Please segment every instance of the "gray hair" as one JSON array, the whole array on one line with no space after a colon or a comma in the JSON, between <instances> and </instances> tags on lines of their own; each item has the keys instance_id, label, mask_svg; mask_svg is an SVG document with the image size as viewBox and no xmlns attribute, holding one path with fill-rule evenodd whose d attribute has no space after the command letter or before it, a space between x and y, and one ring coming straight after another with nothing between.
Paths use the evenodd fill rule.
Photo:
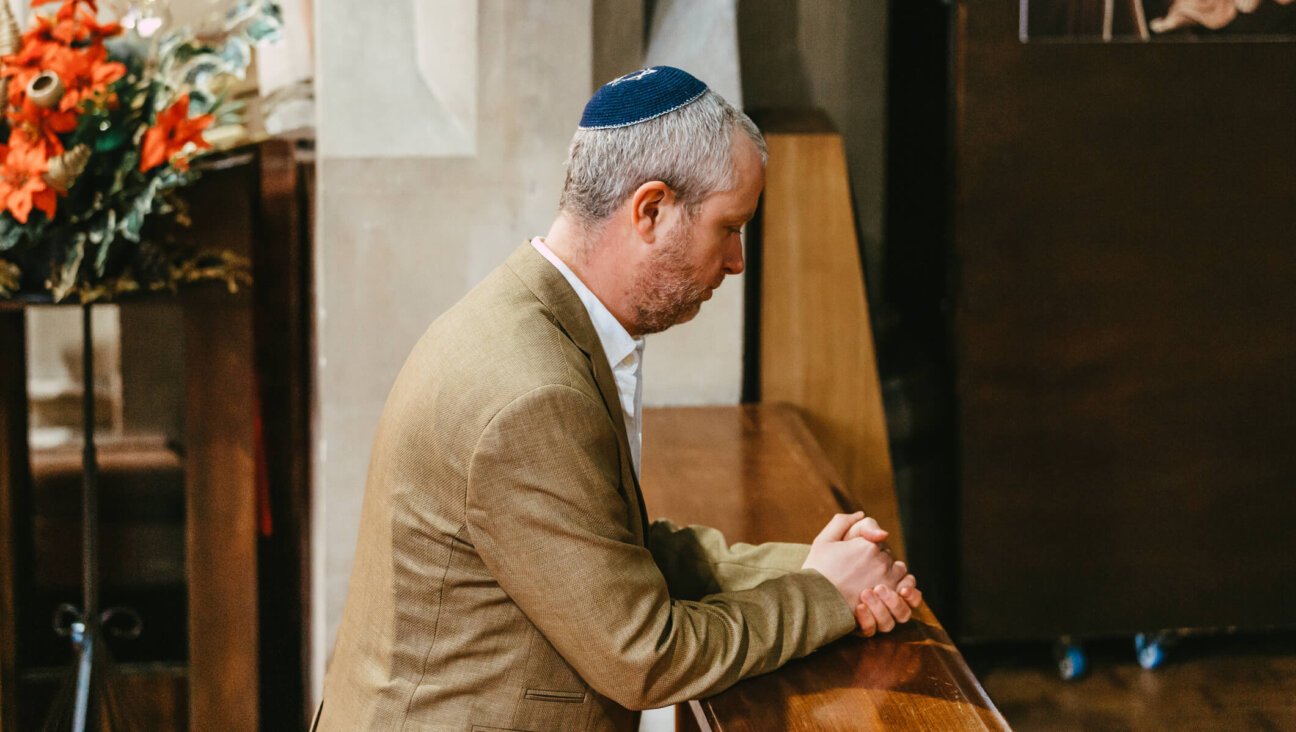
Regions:
<instances>
[{"instance_id":1,"label":"gray hair","mask_svg":"<svg viewBox=\"0 0 1296 732\"><path fill-rule=\"evenodd\" d=\"M764 165L768 160L767 148L761 133L748 116L730 105L719 95L708 89L694 102L653 119L629 126L603 129L577 129L569 149L566 178L558 208L574 216L586 229L593 229L606 220L643 183L659 180L670 186L690 217L695 216L705 198L715 193L733 189L737 184L732 148L735 134L741 130L757 147Z\"/></svg>"}]
</instances>

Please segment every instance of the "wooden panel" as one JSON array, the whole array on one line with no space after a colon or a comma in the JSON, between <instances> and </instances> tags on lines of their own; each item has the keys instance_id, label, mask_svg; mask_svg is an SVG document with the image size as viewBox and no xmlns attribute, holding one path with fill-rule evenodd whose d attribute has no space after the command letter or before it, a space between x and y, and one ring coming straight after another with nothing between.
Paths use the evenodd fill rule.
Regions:
<instances>
[{"instance_id":1,"label":"wooden panel","mask_svg":"<svg viewBox=\"0 0 1296 732\"><path fill-rule=\"evenodd\" d=\"M869 639L848 637L807 657L790 663L777 671L742 682L720 695L691 704L711 729L729 732L760 732L766 730L829 732L868 729L950 730L1005 730L1009 727L973 675L940 624L924 604L908 623L885 635Z\"/></svg>"},{"instance_id":2,"label":"wooden panel","mask_svg":"<svg viewBox=\"0 0 1296 732\"><path fill-rule=\"evenodd\" d=\"M200 730L205 728L188 726L187 672L184 666L165 663L123 663L113 667L112 690L128 723L134 722L133 730L181 732L189 729ZM19 726L5 729L22 730L39 730L46 721L45 717L71 672L67 669L41 669L23 674L22 683L24 702ZM106 706L96 700L92 708L99 710L99 729L109 730Z\"/></svg>"},{"instance_id":3,"label":"wooden panel","mask_svg":"<svg viewBox=\"0 0 1296 732\"><path fill-rule=\"evenodd\" d=\"M187 566L189 578L189 603L191 688L190 721L193 729L256 730L258 715L256 551L256 490L252 419L255 395L251 358L252 346L251 309L246 294L234 298L223 292L185 295L187 411Z\"/></svg>"},{"instance_id":4,"label":"wooden panel","mask_svg":"<svg viewBox=\"0 0 1296 732\"><path fill-rule=\"evenodd\" d=\"M120 690L133 718L142 730L183 729L187 719L188 693L187 672L185 668L161 664L143 664L122 667L119 671ZM200 730L205 728L191 725L187 729Z\"/></svg>"},{"instance_id":5,"label":"wooden panel","mask_svg":"<svg viewBox=\"0 0 1296 732\"><path fill-rule=\"evenodd\" d=\"M205 286L183 293L186 402L187 567L189 576L190 722L192 729L257 730L259 723L257 548L257 505L254 424L256 397L252 293L245 289L234 295L219 286ZM206 172L193 193L194 236L204 244L224 246L250 254L253 165Z\"/></svg>"},{"instance_id":6,"label":"wooden panel","mask_svg":"<svg viewBox=\"0 0 1296 732\"><path fill-rule=\"evenodd\" d=\"M895 507L892 468L843 146L839 135L828 133L781 133L777 123L766 123L770 157L760 223L760 400L786 402L800 407L808 427L845 480L846 492L893 534L892 547L903 556L900 520Z\"/></svg>"},{"instance_id":7,"label":"wooden panel","mask_svg":"<svg viewBox=\"0 0 1296 732\"><path fill-rule=\"evenodd\" d=\"M767 404L739 407L645 409L644 416L643 480L646 504L650 518L667 517L679 525L702 524L719 530L732 541L784 541L810 543L832 515L846 510L834 496L834 487L841 483L793 407ZM789 494L797 496L796 511L786 511Z\"/></svg>"},{"instance_id":8,"label":"wooden panel","mask_svg":"<svg viewBox=\"0 0 1296 732\"><path fill-rule=\"evenodd\" d=\"M1296 624L1291 588L1296 572L1296 504L1289 495L1296 482L1296 272L1295 116L1296 45L1279 43L1021 44L1015 3L960 3L956 45L956 245L959 270L956 305L961 491L961 630L967 638L1042 638L1066 633L1123 635L1164 627L1255 627Z\"/></svg>"},{"instance_id":9,"label":"wooden panel","mask_svg":"<svg viewBox=\"0 0 1296 732\"><path fill-rule=\"evenodd\" d=\"M24 576L24 567L31 567L25 548L29 546L29 467L27 443L27 402L24 312L20 309L0 309L0 730L17 730L18 697L17 680L19 653L18 589Z\"/></svg>"},{"instance_id":10,"label":"wooden panel","mask_svg":"<svg viewBox=\"0 0 1296 732\"><path fill-rule=\"evenodd\" d=\"M266 472L265 501L268 514L259 543L260 613L262 628L260 655L262 726L276 730L304 726L311 712L305 700L309 622L304 606L309 578L309 391L309 233L305 229L309 215L302 163L291 140L270 140L259 147L259 194L253 251L256 309L256 356Z\"/></svg>"},{"instance_id":11,"label":"wooden panel","mask_svg":"<svg viewBox=\"0 0 1296 732\"><path fill-rule=\"evenodd\" d=\"M840 507L832 492L838 479L792 407L764 404L733 407L647 409L644 414L643 491L650 516L666 516L680 524L698 523L721 529L731 542L810 541ZM745 681L714 697L691 703L696 723L702 730L848 730L881 728L954 729L1007 729L1005 723L934 616L924 605L908 624L891 633L870 639L848 637L774 672Z\"/></svg>"},{"instance_id":12,"label":"wooden panel","mask_svg":"<svg viewBox=\"0 0 1296 732\"><path fill-rule=\"evenodd\" d=\"M100 444L97 448L99 511L99 576L102 589L146 585L179 587L185 583L183 470L178 456L164 445L142 441L133 444L125 441ZM33 493L31 507L33 562L36 592L80 590L82 580L81 542L67 539L81 536L83 480L82 446L75 444L34 451L31 457ZM27 625L27 632L49 633L48 621L42 616L35 625ZM175 657L183 658L183 650L177 647ZM58 645L67 645L67 640L59 639Z\"/></svg>"}]
</instances>

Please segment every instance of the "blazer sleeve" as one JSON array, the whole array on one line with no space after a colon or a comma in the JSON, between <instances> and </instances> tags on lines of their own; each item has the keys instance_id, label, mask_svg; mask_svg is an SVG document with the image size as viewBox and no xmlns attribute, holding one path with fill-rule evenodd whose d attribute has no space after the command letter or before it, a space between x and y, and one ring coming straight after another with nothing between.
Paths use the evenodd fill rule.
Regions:
<instances>
[{"instance_id":1,"label":"blazer sleeve","mask_svg":"<svg viewBox=\"0 0 1296 732\"><path fill-rule=\"evenodd\" d=\"M791 543L771 542L755 545L740 543L729 545L720 531L695 524L680 529L667 519L658 519L650 525L647 545L668 584L672 597L696 600L713 593L751 589L765 581L799 571L809 553L810 545Z\"/></svg>"},{"instance_id":2,"label":"blazer sleeve","mask_svg":"<svg viewBox=\"0 0 1296 732\"><path fill-rule=\"evenodd\" d=\"M570 665L599 693L630 709L652 708L715 694L744 678L769 671L853 630L854 614L829 581L814 570L792 571L743 589L710 594L697 600L673 599L650 550L638 544L629 527L627 499L619 489L619 455L615 429L602 403L569 386L542 386L512 401L490 421L476 445L469 469L466 512L470 536L477 552L503 589Z\"/></svg>"}]
</instances>

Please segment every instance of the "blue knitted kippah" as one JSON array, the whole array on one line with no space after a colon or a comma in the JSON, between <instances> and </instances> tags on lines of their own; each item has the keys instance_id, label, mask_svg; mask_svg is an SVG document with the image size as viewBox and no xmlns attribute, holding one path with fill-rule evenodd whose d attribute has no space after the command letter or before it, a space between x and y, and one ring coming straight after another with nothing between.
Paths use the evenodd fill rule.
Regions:
<instances>
[{"instance_id":1,"label":"blue knitted kippah","mask_svg":"<svg viewBox=\"0 0 1296 732\"><path fill-rule=\"evenodd\" d=\"M707 90L707 85L685 71L669 66L656 66L631 73L610 82L599 88L586 105L579 125L580 129L606 129L633 125L658 117L695 101Z\"/></svg>"}]
</instances>

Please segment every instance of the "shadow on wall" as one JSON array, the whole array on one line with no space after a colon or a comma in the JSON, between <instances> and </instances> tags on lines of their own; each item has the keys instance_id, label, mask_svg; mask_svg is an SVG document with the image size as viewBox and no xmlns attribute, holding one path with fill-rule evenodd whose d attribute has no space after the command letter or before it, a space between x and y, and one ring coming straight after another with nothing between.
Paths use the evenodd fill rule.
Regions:
<instances>
[{"instance_id":1,"label":"shadow on wall","mask_svg":"<svg viewBox=\"0 0 1296 732\"><path fill-rule=\"evenodd\" d=\"M851 0L767 0L738 3L739 52L745 106L749 109L794 108L823 110L842 136L846 151L858 235L870 304L876 309L884 297L881 269L884 257L883 228L888 3Z\"/></svg>"},{"instance_id":2,"label":"shadow on wall","mask_svg":"<svg viewBox=\"0 0 1296 732\"><path fill-rule=\"evenodd\" d=\"M749 107L783 107L806 108L816 106L810 93L812 89L800 46L800 0L768 0L763 2L738 2L738 21L740 57L744 97Z\"/></svg>"}]
</instances>

